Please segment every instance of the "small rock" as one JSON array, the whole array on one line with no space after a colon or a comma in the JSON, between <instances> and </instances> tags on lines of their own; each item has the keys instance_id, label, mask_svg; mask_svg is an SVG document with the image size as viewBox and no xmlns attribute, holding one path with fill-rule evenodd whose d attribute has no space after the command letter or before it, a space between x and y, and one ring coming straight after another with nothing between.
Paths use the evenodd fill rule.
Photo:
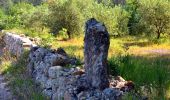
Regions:
<instances>
[{"instance_id":1,"label":"small rock","mask_svg":"<svg viewBox=\"0 0 170 100\"><path fill-rule=\"evenodd\" d=\"M55 50L55 53L60 54L64 56L68 56L66 52L65 52L63 48L58 48L56 52Z\"/></svg>"},{"instance_id":2,"label":"small rock","mask_svg":"<svg viewBox=\"0 0 170 100\"><path fill-rule=\"evenodd\" d=\"M120 100L121 95L122 97L122 92L119 91L119 90L111 88L105 88L107 89L103 90L104 100Z\"/></svg>"},{"instance_id":3,"label":"small rock","mask_svg":"<svg viewBox=\"0 0 170 100\"><path fill-rule=\"evenodd\" d=\"M63 68L60 66L52 66L54 67L50 67L48 71L48 74L50 78L57 78L59 76L60 72Z\"/></svg>"},{"instance_id":4,"label":"small rock","mask_svg":"<svg viewBox=\"0 0 170 100\"><path fill-rule=\"evenodd\" d=\"M72 100L72 96L70 95L71 94L66 91L64 95L64 100Z\"/></svg>"},{"instance_id":5,"label":"small rock","mask_svg":"<svg viewBox=\"0 0 170 100\"><path fill-rule=\"evenodd\" d=\"M83 70L79 70L81 71L77 71L72 74L74 75L81 75L85 73Z\"/></svg>"},{"instance_id":6,"label":"small rock","mask_svg":"<svg viewBox=\"0 0 170 100\"><path fill-rule=\"evenodd\" d=\"M52 90L44 89L42 93L51 98L52 96Z\"/></svg>"},{"instance_id":7,"label":"small rock","mask_svg":"<svg viewBox=\"0 0 170 100\"><path fill-rule=\"evenodd\" d=\"M87 93L83 91L79 93L78 96L78 100L85 100L87 96Z\"/></svg>"},{"instance_id":8,"label":"small rock","mask_svg":"<svg viewBox=\"0 0 170 100\"><path fill-rule=\"evenodd\" d=\"M124 82L125 81L121 76L117 76L116 75L115 80L118 80L120 82Z\"/></svg>"}]
</instances>

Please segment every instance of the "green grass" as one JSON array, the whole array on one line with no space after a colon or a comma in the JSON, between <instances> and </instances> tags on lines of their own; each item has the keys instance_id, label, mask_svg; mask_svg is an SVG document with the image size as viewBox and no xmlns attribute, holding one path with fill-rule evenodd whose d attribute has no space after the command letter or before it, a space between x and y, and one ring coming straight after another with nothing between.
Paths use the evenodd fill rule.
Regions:
<instances>
[{"instance_id":1,"label":"green grass","mask_svg":"<svg viewBox=\"0 0 170 100\"><path fill-rule=\"evenodd\" d=\"M111 71L112 74L115 75L120 75L127 80L131 80L135 83L136 89L139 93L145 96L149 97L149 100L166 100L162 98L169 98L168 94L170 93L168 89L170 88L170 65L169 61L170 61L169 55L165 56L152 57L148 56L149 57L143 56L138 56L127 55L123 56L113 57L109 59L109 64ZM141 88L144 87L144 89Z\"/></svg>"},{"instance_id":2,"label":"green grass","mask_svg":"<svg viewBox=\"0 0 170 100\"><path fill-rule=\"evenodd\" d=\"M18 59L13 58L15 57L2 57L1 59L2 61L0 73L2 73L5 77L8 82L9 82L9 86L12 91L13 95L18 99L16 100L48 100L48 98L42 95L40 91L41 90L38 90L34 82L30 76L29 75L27 69L27 64L28 52L26 52ZM4 59L7 58L9 59ZM6 54L5 56L7 56Z\"/></svg>"}]
</instances>

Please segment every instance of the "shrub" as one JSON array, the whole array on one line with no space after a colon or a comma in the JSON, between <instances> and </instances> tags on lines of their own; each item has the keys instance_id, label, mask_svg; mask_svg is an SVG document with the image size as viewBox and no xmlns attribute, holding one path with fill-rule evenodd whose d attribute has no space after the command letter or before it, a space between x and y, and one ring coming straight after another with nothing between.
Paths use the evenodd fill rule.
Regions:
<instances>
[{"instance_id":1,"label":"shrub","mask_svg":"<svg viewBox=\"0 0 170 100\"><path fill-rule=\"evenodd\" d=\"M52 32L56 34L57 33L64 28L68 30L67 31L69 38L71 35L69 34L76 34L84 32L82 30L83 23L82 22L82 16L75 2L75 0L58 0L55 2L50 3L49 10L50 8L51 13L49 15L49 26Z\"/></svg>"},{"instance_id":2,"label":"shrub","mask_svg":"<svg viewBox=\"0 0 170 100\"><path fill-rule=\"evenodd\" d=\"M23 23L26 23L31 16L35 9L33 5L26 3L20 3L16 4L10 8L8 12L7 12L9 16L13 17L11 19L12 23L10 23L16 25L13 27L24 27L25 24Z\"/></svg>"},{"instance_id":3,"label":"shrub","mask_svg":"<svg viewBox=\"0 0 170 100\"><path fill-rule=\"evenodd\" d=\"M30 14L30 18L29 16L27 21L26 19L23 24L24 24L24 28L27 28L35 32L42 32L47 30L48 31L47 27L46 29L47 24L48 10L48 5L47 4L43 4L43 5L36 6L34 11Z\"/></svg>"}]
</instances>

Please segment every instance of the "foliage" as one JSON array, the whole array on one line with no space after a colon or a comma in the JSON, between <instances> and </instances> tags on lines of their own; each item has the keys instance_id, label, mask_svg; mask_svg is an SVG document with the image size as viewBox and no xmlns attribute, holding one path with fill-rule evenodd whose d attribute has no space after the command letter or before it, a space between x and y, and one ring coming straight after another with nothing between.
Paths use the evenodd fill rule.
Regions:
<instances>
[{"instance_id":1,"label":"foliage","mask_svg":"<svg viewBox=\"0 0 170 100\"><path fill-rule=\"evenodd\" d=\"M31 16L31 15L33 12L35 8L34 9L33 5L26 3L19 3L17 4L16 4L9 9L9 11L7 11L8 19L7 18L8 23L6 24L10 27L5 27L10 29L12 28L17 27L22 27L26 26L23 24L28 21L28 20Z\"/></svg>"},{"instance_id":2,"label":"foliage","mask_svg":"<svg viewBox=\"0 0 170 100\"><path fill-rule=\"evenodd\" d=\"M67 32L69 36L69 33L73 33L76 34L84 32L82 30L83 23L82 22L82 16L75 2L75 0L57 0L57 1L50 4L49 8L51 12L50 11L49 20L49 26L52 32L52 33L56 34L63 28L67 29L68 32Z\"/></svg>"},{"instance_id":3,"label":"foliage","mask_svg":"<svg viewBox=\"0 0 170 100\"><path fill-rule=\"evenodd\" d=\"M30 14L30 17L28 17L28 21L27 19L23 24L25 25L24 28L27 28L35 32L42 32L47 31L48 33L48 29L46 28L47 24L48 12L48 5L47 4L43 4L43 5L36 6L35 11L34 9L32 13L28 13Z\"/></svg>"},{"instance_id":4,"label":"foliage","mask_svg":"<svg viewBox=\"0 0 170 100\"><path fill-rule=\"evenodd\" d=\"M5 25L4 20L6 16L4 13L4 12L1 8L0 11L0 30L4 29Z\"/></svg>"},{"instance_id":5,"label":"foliage","mask_svg":"<svg viewBox=\"0 0 170 100\"><path fill-rule=\"evenodd\" d=\"M159 39L161 34L166 33L168 28L170 27L170 2L166 0L141 0L140 3L139 10L138 10L141 15L141 20L140 22L145 25L148 31L147 33L150 34L154 33L157 34L157 39Z\"/></svg>"},{"instance_id":6,"label":"foliage","mask_svg":"<svg viewBox=\"0 0 170 100\"><path fill-rule=\"evenodd\" d=\"M129 32L130 35L136 35L141 34L141 33L143 26L139 24L139 21L141 17L138 11L137 11L139 7L139 1L137 0L127 0L126 4L127 3L125 6L125 8L130 14L130 16L128 24Z\"/></svg>"},{"instance_id":7,"label":"foliage","mask_svg":"<svg viewBox=\"0 0 170 100\"><path fill-rule=\"evenodd\" d=\"M83 15L86 16L86 20L93 17L102 22L105 24L108 30L111 35L120 36L127 34L128 34L128 28L127 26L129 18L130 17L128 12L123 9L122 6L115 6L113 7L109 5L105 5L102 3L99 4L95 2L91 2L93 3L86 6L88 7L83 9L85 10L82 11L84 11Z\"/></svg>"},{"instance_id":8,"label":"foliage","mask_svg":"<svg viewBox=\"0 0 170 100\"><path fill-rule=\"evenodd\" d=\"M54 37L52 37L52 34L42 34L44 35L39 35L41 39L41 40L39 45L45 48L51 48L52 44L53 40L54 42Z\"/></svg>"},{"instance_id":9,"label":"foliage","mask_svg":"<svg viewBox=\"0 0 170 100\"><path fill-rule=\"evenodd\" d=\"M127 34L128 34L128 28L127 26L129 18L129 13L124 10L121 6L117 6L113 7L114 8L107 6L102 5L104 4L95 4L93 10L92 8L92 12L90 13L94 12L92 16L90 17L93 17L99 20L100 21L102 21L106 26L108 30L111 35L120 36Z\"/></svg>"},{"instance_id":10,"label":"foliage","mask_svg":"<svg viewBox=\"0 0 170 100\"><path fill-rule=\"evenodd\" d=\"M88 19L93 17L100 21L104 23L108 29L108 30L111 35L121 36L127 34L128 34L128 28L127 26L129 18L129 13L120 6L117 6L113 7L109 5L104 5L103 3L99 3L93 1L95 0L89 0L82 2L83 1L70 0L72 1L64 0L66 1L61 0L63 1L57 1L57 3L51 3L54 5L50 6L52 5L48 6L52 9L49 10L51 11L49 24L51 25L50 27L53 31L53 33L57 32L63 28L65 28L73 33L83 33L82 29L83 23L85 23ZM60 3L58 2L62 2ZM83 12L80 12L81 11Z\"/></svg>"}]
</instances>

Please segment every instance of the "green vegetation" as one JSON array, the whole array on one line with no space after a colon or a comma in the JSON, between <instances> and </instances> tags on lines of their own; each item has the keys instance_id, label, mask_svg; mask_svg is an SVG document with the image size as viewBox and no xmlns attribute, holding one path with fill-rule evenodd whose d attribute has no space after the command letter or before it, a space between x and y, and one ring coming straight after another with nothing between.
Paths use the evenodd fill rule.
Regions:
<instances>
[{"instance_id":1,"label":"green vegetation","mask_svg":"<svg viewBox=\"0 0 170 100\"><path fill-rule=\"evenodd\" d=\"M1 73L6 76L5 77L6 79L9 83L10 88L15 96L16 96L15 98L19 100L47 100L49 99L41 94L41 93L42 92L37 89L36 90L36 86L32 79L29 75L27 69L27 63L28 53L27 51L18 59L17 60L14 56L10 55L7 51L1 58L2 63L1 66L0 73Z\"/></svg>"},{"instance_id":2,"label":"green vegetation","mask_svg":"<svg viewBox=\"0 0 170 100\"><path fill-rule=\"evenodd\" d=\"M126 79L129 80L135 81L135 85L138 92L147 96L152 100L159 100L163 98L166 98L166 95L169 93L167 88L169 88L170 79L169 70L170 66L169 61L170 60L168 57L164 56L156 57L143 56L139 56L125 55L127 56L113 57L109 59L109 63L111 67L112 70L111 71L112 73L120 75ZM145 87L145 89L142 89L142 87Z\"/></svg>"},{"instance_id":3,"label":"green vegetation","mask_svg":"<svg viewBox=\"0 0 170 100\"><path fill-rule=\"evenodd\" d=\"M46 47L57 48L62 47L70 55L80 59L82 62L84 57L83 52L83 38L84 24L88 19L93 17L105 24L111 36L111 40L109 51L109 58L110 74L115 75L119 75L123 76L127 80L131 80L135 83L137 92L149 97L150 100L165 100L170 99L170 63L169 65L170 57L170 32L170 0L126 0L125 4L120 2L121 5L113 0L108 0L106 3L106 0L87 0L83 1L79 0L49 0L46 2L40 2L43 0L25 0L29 2L24 2L21 0L0 0L0 29L18 33L20 34L24 34L27 36L34 37L42 39L40 45ZM26 63L24 64L19 61L17 65L11 65L11 62L8 60L8 56L6 56L7 59L3 59L3 65L0 70L2 72L6 75L8 80L10 80L11 84L9 84L13 87L14 93L19 95L19 97L24 98L31 97L28 99L34 99L43 98L40 93L36 94L32 80L25 75L26 71ZM132 98L128 94L127 97ZM29 91L26 94L25 91Z\"/></svg>"},{"instance_id":4,"label":"green vegetation","mask_svg":"<svg viewBox=\"0 0 170 100\"><path fill-rule=\"evenodd\" d=\"M145 25L144 26L149 29L145 29L149 31L148 32L157 34L157 38L159 39L161 34L169 32L166 30L168 30L170 21L170 16L169 18L170 14L170 5L169 1L165 0L141 0L140 2L139 11L141 15L141 23ZM146 12L147 10L147 14Z\"/></svg>"}]
</instances>

